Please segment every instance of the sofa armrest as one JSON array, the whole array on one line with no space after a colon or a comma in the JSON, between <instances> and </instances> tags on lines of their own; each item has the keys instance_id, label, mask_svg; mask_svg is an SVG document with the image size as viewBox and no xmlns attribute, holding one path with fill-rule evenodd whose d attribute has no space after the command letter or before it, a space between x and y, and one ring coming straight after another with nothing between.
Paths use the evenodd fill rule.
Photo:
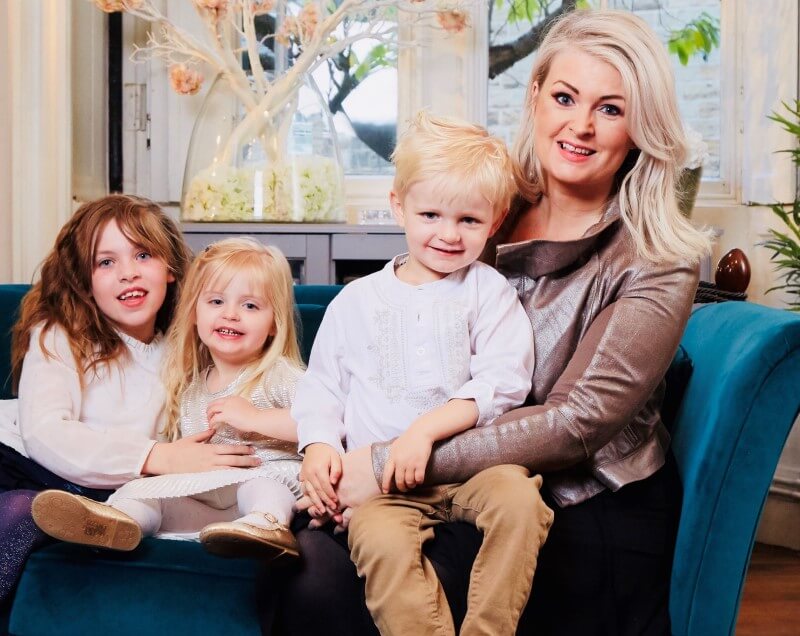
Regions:
<instances>
[{"instance_id":1,"label":"sofa armrest","mask_svg":"<svg viewBox=\"0 0 800 636\"><path fill-rule=\"evenodd\" d=\"M672 575L670 609L674 634L733 634L743 585L759 519L780 454L800 407L800 316L750 303L730 302L701 307L690 318L682 343L693 363L693 371L673 427L673 449L685 489Z\"/></svg>"}]
</instances>

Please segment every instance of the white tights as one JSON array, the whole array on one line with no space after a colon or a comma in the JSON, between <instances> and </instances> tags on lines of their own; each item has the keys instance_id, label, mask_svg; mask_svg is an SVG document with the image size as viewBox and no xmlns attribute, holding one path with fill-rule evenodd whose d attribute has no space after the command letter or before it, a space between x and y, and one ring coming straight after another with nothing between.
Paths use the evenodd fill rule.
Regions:
<instances>
[{"instance_id":1,"label":"white tights","mask_svg":"<svg viewBox=\"0 0 800 636\"><path fill-rule=\"evenodd\" d=\"M133 499L121 499L113 501L113 507L132 517L141 528L144 535L148 536L160 531L187 533L196 532L211 523L234 520L264 527L268 524L263 513L273 514L281 524L288 525L292 517L292 508L296 499L291 490L280 482L264 477L260 477L240 484L237 489L237 505L224 509L218 509L190 497L139 500ZM240 518L236 518L237 509Z\"/></svg>"}]
</instances>

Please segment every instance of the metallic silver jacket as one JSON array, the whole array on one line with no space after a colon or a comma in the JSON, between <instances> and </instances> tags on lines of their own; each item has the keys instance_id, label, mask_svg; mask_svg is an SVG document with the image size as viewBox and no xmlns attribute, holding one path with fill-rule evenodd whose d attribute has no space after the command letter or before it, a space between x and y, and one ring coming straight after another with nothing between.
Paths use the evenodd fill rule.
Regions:
<instances>
[{"instance_id":1,"label":"metallic silver jacket","mask_svg":"<svg viewBox=\"0 0 800 636\"><path fill-rule=\"evenodd\" d=\"M640 258L614 202L597 224L578 240L561 242L538 240L502 245L525 207L515 206L488 251L496 253L496 266L517 289L533 326L536 357L532 391L525 405L502 416L491 426L469 430L435 447L426 476L426 484L462 482L484 469L497 464L518 464L545 475L545 484L561 507L579 503L606 489L617 490L625 484L646 478L663 465L670 438L659 415L664 389L664 375L678 347L691 308L698 281L698 267L689 264L653 263ZM372 446L373 467L379 482L388 453L388 443Z\"/></svg>"}]
</instances>

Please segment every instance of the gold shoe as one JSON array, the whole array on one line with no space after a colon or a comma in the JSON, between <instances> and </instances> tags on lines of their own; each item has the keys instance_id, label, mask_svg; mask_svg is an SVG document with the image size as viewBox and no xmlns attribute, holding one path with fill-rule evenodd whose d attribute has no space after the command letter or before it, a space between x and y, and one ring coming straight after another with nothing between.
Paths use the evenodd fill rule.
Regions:
<instances>
[{"instance_id":1,"label":"gold shoe","mask_svg":"<svg viewBox=\"0 0 800 636\"><path fill-rule=\"evenodd\" d=\"M130 517L112 507L81 496L58 490L47 490L38 494L34 499L32 505L32 516L38 527L49 535L63 541L125 551L135 550L141 540L142 535L140 526Z\"/></svg>"},{"instance_id":2,"label":"gold shoe","mask_svg":"<svg viewBox=\"0 0 800 636\"><path fill-rule=\"evenodd\" d=\"M221 522L208 525L200 532L200 539L207 552L224 557L246 557L263 559L275 565L281 564L299 558L299 547L295 537L288 527L279 523L272 514L264 514L268 527L261 527L242 522Z\"/></svg>"}]
</instances>

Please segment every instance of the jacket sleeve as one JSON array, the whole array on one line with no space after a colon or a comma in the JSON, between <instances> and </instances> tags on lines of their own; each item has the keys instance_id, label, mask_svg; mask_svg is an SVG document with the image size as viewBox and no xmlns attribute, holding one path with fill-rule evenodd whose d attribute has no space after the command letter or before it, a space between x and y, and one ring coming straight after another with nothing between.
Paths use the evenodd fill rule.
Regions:
<instances>
[{"instance_id":1,"label":"jacket sleeve","mask_svg":"<svg viewBox=\"0 0 800 636\"><path fill-rule=\"evenodd\" d=\"M54 327L45 333L44 344L51 355L47 355L40 346L39 329L32 330L28 352L25 356L19 389L19 424L24 445L30 458L63 478L83 486L98 488L115 488L141 475L141 469L156 440L131 431L121 430L94 430L80 420L83 398L78 371L64 333Z\"/></svg>"},{"instance_id":2,"label":"jacket sleeve","mask_svg":"<svg viewBox=\"0 0 800 636\"><path fill-rule=\"evenodd\" d=\"M690 313L698 278L697 267L672 265L666 266L644 266L630 281L615 300L597 315L543 404L515 409L498 418L493 426L469 430L435 446L426 475L426 484L462 482L489 467L502 464L522 465L535 472L551 472L567 468L585 460L605 445L627 425L643 407L664 376L677 348ZM375 444L372 450L373 467L379 483L388 451L384 444Z\"/></svg>"}]
</instances>

